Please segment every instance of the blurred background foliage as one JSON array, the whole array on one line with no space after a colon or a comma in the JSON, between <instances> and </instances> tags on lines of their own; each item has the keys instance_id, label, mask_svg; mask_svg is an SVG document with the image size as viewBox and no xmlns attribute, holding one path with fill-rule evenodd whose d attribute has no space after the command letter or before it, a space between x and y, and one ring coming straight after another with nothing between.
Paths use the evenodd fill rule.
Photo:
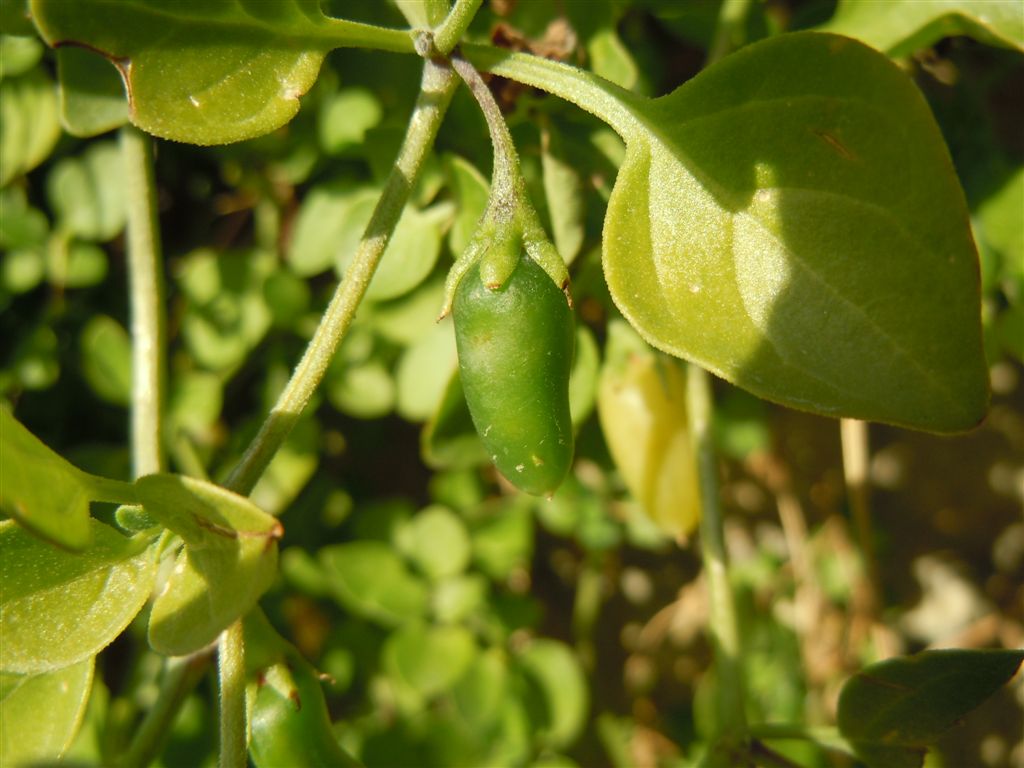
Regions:
<instances>
[{"instance_id":1,"label":"blurred background foliage","mask_svg":"<svg viewBox=\"0 0 1024 768\"><path fill-rule=\"evenodd\" d=\"M467 93L459 93L368 295L314 402L254 492L256 502L284 522L280 579L262 603L272 622L322 673L338 739L369 766L689 765L712 730L710 653L704 634L707 609L697 553L660 532L630 495L611 458L594 405L616 313L604 286L600 264L601 218L624 147L609 127L559 100L508 82L491 82L507 113L531 196L571 270L580 328L571 403L579 434L576 470L550 502L516 495L487 465L460 395L450 321L435 323L445 273L468 240L486 200L491 153L483 121ZM916 40L897 59L924 92L945 135L968 200L981 259L985 336L994 394L990 418L968 436L941 438L885 427L871 427L872 527L858 532L846 500L837 422L775 407L719 382L716 413L729 546L741 608L753 716L766 721L832 723L839 686L851 672L878 658L932 646L1019 647L1024 641L1024 137L1024 56L953 25ZM158 143L157 179L166 264L169 353L168 448L175 471L218 479L233 465L290 373L357 244L404 131L415 93L419 63L412 57L344 50L332 52L294 122L269 136L217 149ZM40 438L88 471L129 479L127 408L131 381L123 231L125 194L116 142L104 130L124 120L119 94L87 114L62 101L55 86L58 68L107 67L88 52L53 55L4 0L0 54L0 393ZM470 30L476 37L581 65L640 93L665 94L701 68L719 10L716 0L489 1ZM70 757L96 763L119 749L138 713L152 701L161 661L145 647L145 616L102 657L85 724ZM1022 765L1021 685L1004 689L928 758L930 766ZM215 764L215 690L202 687L187 700L160 763L167 766ZM836 22L836 3L825 0L768 0L752 6L748 39ZM330 14L401 27L403 19L391 3L326 0ZM844 764L806 744L780 743L779 750L802 766Z\"/></svg>"}]
</instances>

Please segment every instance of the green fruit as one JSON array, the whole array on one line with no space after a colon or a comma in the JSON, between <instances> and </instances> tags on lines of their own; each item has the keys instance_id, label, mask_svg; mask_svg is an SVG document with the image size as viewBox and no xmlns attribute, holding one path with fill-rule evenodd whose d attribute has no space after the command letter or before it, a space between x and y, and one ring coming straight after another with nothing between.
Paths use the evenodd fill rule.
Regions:
<instances>
[{"instance_id":1,"label":"green fruit","mask_svg":"<svg viewBox=\"0 0 1024 768\"><path fill-rule=\"evenodd\" d=\"M573 317L565 295L537 263L524 255L505 284L493 290L482 283L478 265L473 267L459 283L454 299L453 310L461 380L474 425L491 459L503 475L519 489L534 495L551 495L566 476L573 459L573 436L568 397L568 384L575 338Z\"/></svg>"},{"instance_id":2,"label":"green fruit","mask_svg":"<svg viewBox=\"0 0 1024 768\"><path fill-rule=\"evenodd\" d=\"M251 729L250 751L253 761L258 768L346 768L360 764L341 749L335 738L327 710L319 679L311 666L302 659L292 658L285 662L279 662L265 669L261 676L252 706L250 723Z\"/></svg>"},{"instance_id":3,"label":"green fruit","mask_svg":"<svg viewBox=\"0 0 1024 768\"><path fill-rule=\"evenodd\" d=\"M627 488L649 517L667 534L682 540L698 525L701 511L696 459L691 441L686 404L686 371L675 362L649 354L632 354L620 363L607 365L602 375L598 396L598 414L608 449Z\"/></svg>"}]
</instances>

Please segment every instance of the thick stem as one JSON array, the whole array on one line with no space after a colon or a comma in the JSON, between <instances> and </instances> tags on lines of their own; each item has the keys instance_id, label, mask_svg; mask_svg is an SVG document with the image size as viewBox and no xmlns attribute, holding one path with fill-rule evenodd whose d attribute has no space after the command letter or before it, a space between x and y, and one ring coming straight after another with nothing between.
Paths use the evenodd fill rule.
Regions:
<instances>
[{"instance_id":1,"label":"thick stem","mask_svg":"<svg viewBox=\"0 0 1024 768\"><path fill-rule=\"evenodd\" d=\"M292 428L322 379L335 350L349 327L405 205L423 160L431 147L457 82L453 72L447 65L426 60L421 86L421 92L412 115L404 142L350 267L338 287L305 353L254 440L226 482L227 488L243 494L249 493Z\"/></svg>"},{"instance_id":2,"label":"thick stem","mask_svg":"<svg viewBox=\"0 0 1024 768\"><path fill-rule=\"evenodd\" d=\"M722 510L719 494L717 459L712 441L711 424L713 409L710 375L702 368L692 364L688 366L687 387L687 405L694 451L697 458L701 500L700 545L702 560L708 584L710 603L709 629L714 652L719 698L719 730L724 735L739 735L745 728L745 689L738 622L728 571Z\"/></svg>"},{"instance_id":3,"label":"thick stem","mask_svg":"<svg viewBox=\"0 0 1024 768\"><path fill-rule=\"evenodd\" d=\"M456 0L455 4L443 22L436 30L434 34L434 46L438 53L444 56L448 55L458 43L476 14L483 0Z\"/></svg>"},{"instance_id":4,"label":"thick stem","mask_svg":"<svg viewBox=\"0 0 1024 768\"><path fill-rule=\"evenodd\" d=\"M209 667L211 656L207 654L184 658L175 658L167 660L156 701L136 730L131 743L119 764L120 768L143 768L151 763L160 753L181 705Z\"/></svg>"},{"instance_id":5,"label":"thick stem","mask_svg":"<svg viewBox=\"0 0 1024 768\"><path fill-rule=\"evenodd\" d=\"M245 651L243 625L238 620L222 633L218 647L218 659L220 690L220 768L245 768L247 764L247 744L245 678Z\"/></svg>"},{"instance_id":6,"label":"thick stem","mask_svg":"<svg viewBox=\"0 0 1024 768\"><path fill-rule=\"evenodd\" d=\"M132 391L131 432L133 475L137 477L162 471L165 467L162 424L165 369L164 356L165 336L161 254L157 219L152 140L132 125L121 128L120 140L127 188L127 245L132 345Z\"/></svg>"}]
</instances>

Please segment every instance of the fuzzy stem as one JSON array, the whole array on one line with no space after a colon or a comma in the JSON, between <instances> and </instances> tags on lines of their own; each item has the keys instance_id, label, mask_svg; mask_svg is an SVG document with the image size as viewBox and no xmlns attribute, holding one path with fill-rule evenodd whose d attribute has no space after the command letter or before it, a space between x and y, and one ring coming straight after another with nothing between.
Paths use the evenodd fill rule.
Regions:
<instances>
[{"instance_id":1,"label":"fuzzy stem","mask_svg":"<svg viewBox=\"0 0 1024 768\"><path fill-rule=\"evenodd\" d=\"M443 22L436 30L434 34L434 45L439 54L447 56L458 43L476 14L483 0L456 0L455 4Z\"/></svg>"},{"instance_id":2,"label":"fuzzy stem","mask_svg":"<svg viewBox=\"0 0 1024 768\"><path fill-rule=\"evenodd\" d=\"M305 353L260 430L227 480L225 487L245 495L250 492L289 433L321 381L338 345L349 327L401 214L424 159L431 147L457 82L449 66L428 60L424 64L421 92L412 115L403 145L352 262L336 291Z\"/></svg>"},{"instance_id":3,"label":"fuzzy stem","mask_svg":"<svg viewBox=\"0 0 1024 768\"><path fill-rule=\"evenodd\" d=\"M165 467L162 422L165 371L164 354L165 335L161 253L157 219L152 140L134 126L126 125L120 132L121 151L124 163L128 205L127 225L129 293L131 304L132 376L131 441L132 445L133 475L137 477L162 471Z\"/></svg>"},{"instance_id":4,"label":"fuzzy stem","mask_svg":"<svg viewBox=\"0 0 1024 768\"><path fill-rule=\"evenodd\" d=\"M245 685L245 647L242 621L237 621L222 633L218 647L218 660L220 691L220 749L219 768L244 768L247 764L247 741Z\"/></svg>"},{"instance_id":5,"label":"fuzzy stem","mask_svg":"<svg viewBox=\"0 0 1024 768\"><path fill-rule=\"evenodd\" d=\"M745 729L745 689L738 622L728 570L722 511L719 493L717 459L712 441L711 424L713 409L710 375L702 368L692 364L688 366L687 387L687 406L694 452L697 458L701 501L700 544L701 554L708 585L710 604L709 628L714 654L720 710L719 730L723 734L736 736Z\"/></svg>"}]
</instances>

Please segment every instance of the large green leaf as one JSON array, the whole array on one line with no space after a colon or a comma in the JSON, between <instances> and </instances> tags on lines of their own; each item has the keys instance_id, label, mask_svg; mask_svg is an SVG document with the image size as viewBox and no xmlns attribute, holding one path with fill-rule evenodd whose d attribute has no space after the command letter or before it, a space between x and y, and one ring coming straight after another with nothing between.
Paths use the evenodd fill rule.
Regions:
<instances>
[{"instance_id":1,"label":"large green leaf","mask_svg":"<svg viewBox=\"0 0 1024 768\"><path fill-rule=\"evenodd\" d=\"M123 83L118 71L108 60L88 49L73 47L65 47L58 50L57 57L60 103L60 118L65 129L73 135L83 137L95 136L122 125L128 120L128 106Z\"/></svg>"},{"instance_id":2,"label":"large green leaf","mask_svg":"<svg viewBox=\"0 0 1024 768\"><path fill-rule=\"evenodd\" d=\"M143 130L161 137L198 144L222 144L262 135L288 122L299 109L299 98L313 85L326 52L338 46L371 44L411 51L411 39L404 35L369 29L363 25L323 16L318 0L212 2L153 0L75 0L32 0L32 14L45 40L55 46L75 44L101 52L119 67L128 92L131 120Z\"/></svg>"},{"instance_id":3,"label":"large green leaf","mask_svg":"<svg viewBox=\"0 0 1024 768\"><path fill-rule=\"evenodd\" d=\"M940 134L920 93L898 68L881 55L849 38L800 32L766 40L726 58L664 98L651 101L620 94L632 117L619 119L628 150L610 199L604 230L604 269L613 298L631 323L656 347L696 362L756 394L798 408L938 431L966 430L982 419L988 400L987 372L981 349L978 266L963 196Z\"/></svg>"},{"instance_id":4,"label":"large green leaf","mask_svg":"<svg viewBox=\"0 0 1024 768\"><path fill-rule=\"evenodd\" d=\"M837 719L841 735L852 743L860 756L870 768L880 768L899 765L919 765L924 749L1012 678L1024 660L1024 650L992 650L986 651L953 649L922 652L914 656L892 659L869 666L847 681L840 694Z\"/></svg>"},{"instance_id":5,"label":"large green leaf","mask_svg":"<svg viewBox=\"0 0 1024 768\"><path fill-rule=\"evenodd\" d=\"M149 643L159 652L171 655L185 655L214 642L220 632L251 609L276 577L277 541L283 533L280 523L246 498L204 481L173 475L151 475L138 480L136 484L138 495L147 512L181 536L185 543L166 582L159 591L151 612L149 628Z\"/></svg>"},{"instance_id":6,"label":"large green leaf","mask_svg":"<svg viewBox=\"0 0 1024 768\"><path fill-rule=\"evenodd\" d=\"M90 524L93 543L84 553L67 553L38 540L12 521L0 522L0 583L4 584L0 602L0 671L21 674L37 674L72 665L94 655L108 645L133 619L151 593L156 571L156 549L146 537L126 538L107 526L94 520Z\"/></svg>"},{"instance_id":7,"label":"large green leaf","mask_svg":"<svg viewBox=\"0 0 1024 768\"><path fill-rule=\"evenodd\" d=\"M935 43L943 37L965 35L985 43L1024 50L1024 15L1019 2L1000 0L887 0L883 2L865 2L861 0L841 0L834 16L820 29L856 38L894 57L905 56Z\"/></svg>"},{"instance_id":8,"label":"large green leaf","mask_svg":"<svg viewBox=\"0 0 1024 768\"><path fill-rule=\"evenodd\" d=\"M56 760L66 751L78 729L86 708L92 681L95 659L91 656L76 664L39 675L16 675L0 673L0 764L8 766L42 763Z\"/></svg>"},{"instance_id":9,"label":"large green leaf","mask_svg":"<svg viewBox=\"0 0 1024 768\"><path fill-rule=\"evenodd\" d=\"M0 407L0 509L42 537L71 549L81 549L89 545L91 532L89 516L90 489L86 475L47 447L18 422L5 407Z\"/></svg>"}]
</instances>

